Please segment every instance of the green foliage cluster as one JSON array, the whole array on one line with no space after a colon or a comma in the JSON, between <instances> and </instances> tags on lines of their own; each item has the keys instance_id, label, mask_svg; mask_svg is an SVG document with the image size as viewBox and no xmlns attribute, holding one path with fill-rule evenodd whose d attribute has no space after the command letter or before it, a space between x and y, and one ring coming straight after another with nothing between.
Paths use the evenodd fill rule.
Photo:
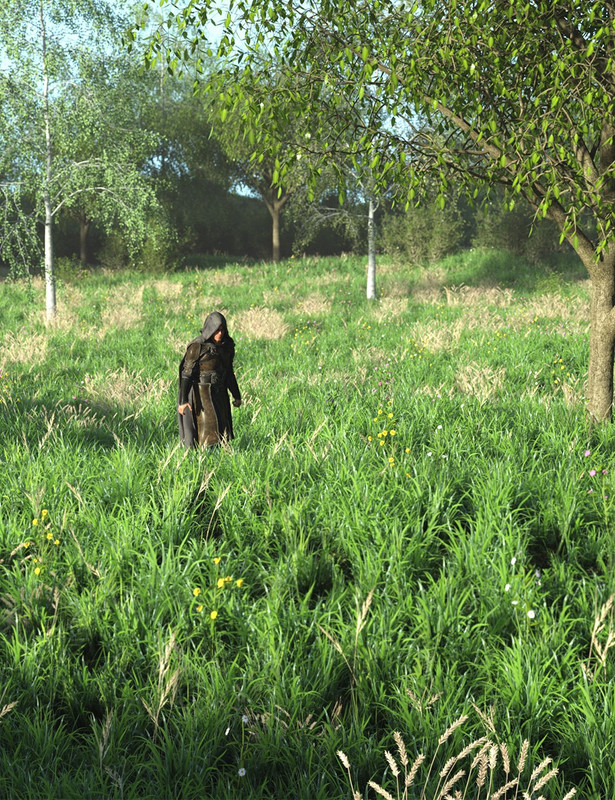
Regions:
<instances>
[{"instance_id":1,"label":"green foliage cluster","mask_svg":"<svg viewBox=\"0 0 615 800\"><path fill-rule=\"evenodd\" d=\"M513 273L505 255L493 256L511 281L497 288L484 277L486 253L474 252L440 264L441 285L421 269L386 268L377 304L364 301L361 259L292 259L275 265L227 266L146 279L137 273L91 274L72 286L71 311L46 329L38 316L40 285L4 285L0 311L7 324L0 342L0 499L0 795L19 798L294 797L312 800L350 797L347 776L335 753L346 753L355 787L392 784L381 755L399 729L410 755L437 752L433 774L485 729L472 704L486 712L493 703L498 734L514 761L528 738L531 770L549 755L561 768L543 794L561 799L573 784L590 800L615 794L612 752L615 720L615 665L607 644L614 623L607 610L599 627L593 622L614 592L615 473L612 426L587 430L580 396L585 372L586 287L570 273L545 282L548 273L526 264ZM235 412L236 438L229 449L183 453L176 444L176 383L179 358L213 304L226 310L237 348L237 373L246 403ZM439 749L438 738L463 713L471 718Z\"/></svg>"}]
</instances>

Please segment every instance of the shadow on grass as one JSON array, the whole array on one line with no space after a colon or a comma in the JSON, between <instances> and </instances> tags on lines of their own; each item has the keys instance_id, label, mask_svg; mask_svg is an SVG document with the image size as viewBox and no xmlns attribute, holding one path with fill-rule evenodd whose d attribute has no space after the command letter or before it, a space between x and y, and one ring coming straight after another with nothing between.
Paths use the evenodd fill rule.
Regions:
<instances>
[{"instance_id":1,"label":"shadow on grass","mask_svg":"<svg viewBox=\"0 0 615 800\"><path fill-rule=\"evenodd\" d=\"M534 264L515 254L507 251L491 249L472 249L459 252L448 257L432 267L424 270L424 279L433 286L456 285L462 284L468 286L492 288L511 288L526 293L562 292L568 285L581 282L588 278L588 274L580 260L575 254L557 254L548 263Z\"/></svg>"}]
</instances>

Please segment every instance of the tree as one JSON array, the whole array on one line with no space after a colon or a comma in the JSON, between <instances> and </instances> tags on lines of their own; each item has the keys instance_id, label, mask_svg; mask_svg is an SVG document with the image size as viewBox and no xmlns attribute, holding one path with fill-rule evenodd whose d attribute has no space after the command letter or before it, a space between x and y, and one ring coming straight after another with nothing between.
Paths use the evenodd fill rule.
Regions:
<instances>
[{"instance_id":1,"label":"tree","mask_svg":"<svg viewBox=\"0 0 615 800\"><path fill-rule=\"evenodd\" d=\"M307 177L309 168L305 161L297 157L296 138L310 136L304 126L302 114L293 114L288 104L278 102L284 87L274 86L280 79L275 73L275 68L250 72L250 84L231 86L225 78L218 82L219 76L212 75L208 101L215 138L221 146L229 163L234 166L234 183L236 188L248 188L263 201L271 217L272 260L277 263L281 256L280 241L281 221L284 210L297 192L307 191ZM261 122L276 118L276 124L272 136L261 136ZM260 97L259 113L253 115L251 106L252 97ZM275 103L266 99L271 92Z\"/></svg>"},{"instance_id":2,"label":"tree","mask_svg":"<svg viewBox=\"0 0 615 800\"><path fill-rule=\"evenodd\" d=\"M476 0L470 4L454 0L423 0L401 4L395 0L327 0L297 4L276 0L241 0L233 5L215 49L235 82L242 80L255 53L272 52L294 74L300 68L313 85L313 92L287 98L298 108L311 106L330 126L336 123L336 105L319 96L318 86L326 86L333 96L350 98L371 94L375 107L386 112L387 123L356 128L357 143L370 154L378 175L392 175L407 187L407 201L415 201L427 170L440 181L442 203L450 182L468 187L477 181L507 185L512 197L523 195L540 216L550 217L583 261L592 283L591 324L587 395L588 412L593 420L610 420L613 400L613 359L615 351L615 235L612 224L615 199L615 76L613 57L615 41L615 3L599 0ZM202 35L213 5L209 0L192 0L171 17L188 38ZM384 160L379 157L386 144L393 146L394 155ZM417 118L430 123L429 129L416 125Z\"/></svg>"},{"instance_id":3,"label":"tree","mask_svg":"<svg viewBox=\"0 0 615 800\"><path fill-rule=\"evenodd\" d=\"M109 34L119 23L110 6L96 0L6 0L0 9L0 39L6 54L0 65L0 101L3 113L0 119L0 172L9 176L4 183L4 193L14 206L23 208L23 199L28 197L34 209L28 219L23 213L19 217L32 231L40 221L44 227L44 261L47 318L56 313L53 234L54 219L61 213L70 212L81 218L83 247L89 222L94 215L108 228L119 221L129 227L136 238L145 231L136 229L144 211L154 200L135 160L137 135L136 124L130 122L127 98L112 97L118 69L109 51ZM3 254L10 256L15 251L4 247Z\"/></svg>"}]
</instances>

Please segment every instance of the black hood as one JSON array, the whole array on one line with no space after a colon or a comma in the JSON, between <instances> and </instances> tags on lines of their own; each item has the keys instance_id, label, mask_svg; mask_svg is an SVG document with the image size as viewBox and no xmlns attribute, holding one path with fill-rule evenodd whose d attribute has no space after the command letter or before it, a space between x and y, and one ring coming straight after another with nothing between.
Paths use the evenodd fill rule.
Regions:
<instances>
[{"instance_id":1,"label":"black hood","mask_svg":"<svg viewBox=\"0 0 615 800\"><path fill-rule=\"evenodd\" d=\"M228 336L227 324L224 316L219 312L213 312L208 315L201 330L201 335L205 341L209 340L220 327L223 327L225 336Z\"/></svg>"}]
</instances>

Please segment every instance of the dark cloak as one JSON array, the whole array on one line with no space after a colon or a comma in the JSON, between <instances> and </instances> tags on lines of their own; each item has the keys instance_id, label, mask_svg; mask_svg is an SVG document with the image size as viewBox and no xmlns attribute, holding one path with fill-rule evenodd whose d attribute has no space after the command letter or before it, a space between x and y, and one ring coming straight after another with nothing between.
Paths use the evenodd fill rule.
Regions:
<instances>
[{"instance_id":1,"label":"dark cloak","mask_svg":"<svg viewBox=\"0 0 615 800\"><path fill-rule=\"evenodd\" d=\"M191 341L180 364L178 380L178 405L188 402L191 408L182 415L178 413L178 421L180 440L187 448L212 446L233 438L232 418L229 391L237 402L241 397L233 367L235 343L228 333L226 321L221 313L213 312L206 318L200 335ZM224 331L223 340L217 344L211 338L221 326Z\"/></svg>"}]
</instances>

